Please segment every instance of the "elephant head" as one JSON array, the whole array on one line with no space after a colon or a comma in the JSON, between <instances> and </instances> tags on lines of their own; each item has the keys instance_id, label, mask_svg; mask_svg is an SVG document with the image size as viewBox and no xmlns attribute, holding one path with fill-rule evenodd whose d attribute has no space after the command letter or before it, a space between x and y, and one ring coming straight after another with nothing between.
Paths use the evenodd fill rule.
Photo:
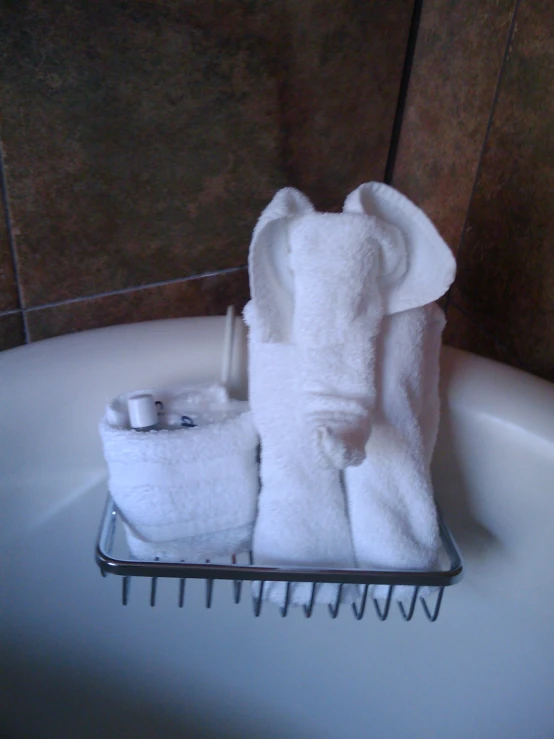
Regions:
<instances>
[{"instance_id":1,"label":"elephant head","mask_svg":"<svg viewBox=\"0 0 554 739\"><path fill-rule=\"evenodd\" d=\"M348 196L342 213L318 213L302 194L291 188L281 190L265 210L255 230L250 252L251 303L245 315L261 341L294 343L298 349L299 412L306 431L313 439L323 459L339 468L362 463L365 456L365 446L369 437L375 398L376 347L384 316L419 307L438 299L448 288L454 278L455 262L450 250L424 213L394 189L379 183L366 183Z\"/></svg>"}]
</instances>

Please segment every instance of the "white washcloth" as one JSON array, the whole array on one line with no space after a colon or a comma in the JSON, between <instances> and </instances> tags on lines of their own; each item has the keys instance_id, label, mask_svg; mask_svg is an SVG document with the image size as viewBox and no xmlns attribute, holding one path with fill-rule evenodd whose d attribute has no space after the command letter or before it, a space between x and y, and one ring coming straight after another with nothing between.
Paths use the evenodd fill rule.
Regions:
<instances>
[{"instance_id":1,"label":"white washcloth","mask_svg":"<svg viewBox=\"0 0 554 739\"><path fill-rule=\"evenodd\" d=\"M194 561L248 550L255 516L259 481L257 462L258 438L247 403L229 399L224 386L141 391L120 396L109 404L99 427L108 466L110 491L127 524L128 542L132 554L138 558ZM162 430L140 432L129 428L127 402L130 397L148 392L163 403ZM199 425L193 428L180 428L180 415L187 415Z\"/></svg>"},{"instance_id":2,"label":"white washcloth","mask_svg":"<svg viewBox=\"0 0 554 739\"><path fill-rule=\"evenodd\" d=\"M250 250L249 267L252 299L245 309L245 319L249 327L249 378L250 400L255 423L261 438L261 491L253 544L254 563L290 567L305 565L324 568L347 568L355 566L346 511L344 493L339 470L323 457L307 433L302 409L304 402L300 368L301 356L294 337L295 281L288 271L289 240L288 235L289 220L313 213L313 208L304 196L291 188L279 192L263 213L255 230ZM290 602L307 604L311 597L311 585L297 583L290 590ZM267 582L263 597L282 604L285 596L285 584ZM316 602L334 603L338 592L333 584L318 587ZM343 588L342 599L348 600L348 588Z\"/></svg>"},{"instance_id":3,"label":"white washcloth","mask_svg":"<svg viewBox=\"0 0 554 739\"><path fill-rule=\"evenodd\" d=\"M405 275L380 286L386 314L376 345L376 398L371 435L365 449L366 459L360 466L348 468L345 473L349 515L356 558L359 566L368 569L432 569L438 565L439 536L430 471L430 463L436 439L439 419L439 357L444 318L441 310L431 302L441 296L452 282L456 265L449 249L422 211L397 192L381 184L371 183L350 194L344 210L373 215L394 225L402 236L406 251ZM394 597L401 598L411 594L411 588L395 588ZM373 589L374 598L386 596L387 588L380 586Z\"/></svg>"}]
</instances>

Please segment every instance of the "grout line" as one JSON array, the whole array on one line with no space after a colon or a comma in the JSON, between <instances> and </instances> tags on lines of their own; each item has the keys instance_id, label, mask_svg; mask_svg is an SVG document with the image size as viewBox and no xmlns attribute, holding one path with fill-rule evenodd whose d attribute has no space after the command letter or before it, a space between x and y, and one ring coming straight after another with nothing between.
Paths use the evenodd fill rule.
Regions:
<instances>
[{"instance_id":1,"label":"grout line","mask_svg":"<svg viewBox=\"0 0 554 739\"><path fill-rule=\"evenodd\" d=\"M465 215L459 242L454 255L457 261L462 252L472 203L474 199L482 169L486 150L489 140L500 92L501 84L503 79L515 28L516 19L520 4L520 0L516 0L507 34L507 39L497 79L490 111L480 153L473 183ZM454 285L452 285L446 294L444 306L445 315L448 316L448 310L452 299L451 296Z\"/></svg>"},{"instance_id":2,"label":"grout line","mask_svg":"<svg viewBox=\"0 0 554 739\"><path fill-rule=\"evenodd\" d=\"M392 183L398 150L405 109L409 88L420 23L423 0L415 0L413 9L400 84L395 115L393 123L389 148L384 177L384 182L389 185Z\"/></svg>"},{"instance_id":3,"label":"grout line","mask_svg":"<svg viewBox=\"0 0 554 739\"><path fill-rule=\"evenodd\" d=\"M11 256L16 290L22 316L23 327L25 343L29 343L29 331L24 308L23 307L24 303L20 277L20 268L12 222L8 195L7 180L5 170L3 148L2 142L0 139L0 182L1 198L3 207L8 240L8 245Z\"/></svg>"},{"instance_id":4,"label":"grout line","mask_svg":"<svg viewBox=\"0 0 554 739\"><path fill-rule=\"evenodd\" d=\"M4 311L0 311L0 318L7 316L18 314L22 313L22 309L18 308L16 309L12 309Z\"/></svg>"},{"instance_id":5,"label":"grout line","mask_svg":"<svg viewBox=\"0 0 554 739\"><path fill-rule=\"evenodd\" d=\"M183 283L210 277L230 274L244 270L246 266L240 266L217 271L213 271L201 274L155 282L143 285L125 288L59 301L47 303L23 309L24 313L36 312L36 311L84 302L107 297L137 292L153 288Z\"/></svg>"}]
</instances>

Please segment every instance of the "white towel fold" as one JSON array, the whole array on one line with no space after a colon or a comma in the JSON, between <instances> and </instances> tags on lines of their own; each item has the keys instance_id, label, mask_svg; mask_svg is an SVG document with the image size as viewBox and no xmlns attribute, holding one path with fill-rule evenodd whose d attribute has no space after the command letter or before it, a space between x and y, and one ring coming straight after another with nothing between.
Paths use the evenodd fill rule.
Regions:
<instances>
[{"instance_id":1,"label":"white towel fold","mask_svg":"<svg viewBox=\"0 0 554 739\"><path fill-rule=\"evenodd\" d=\"M298 417L299 390L296 346L279 343L258 343L252 340L249 345L250 355L250 399L256 424L262 443L260 472L262 485L253 542L254 564L290 567L304 565L325 568L346 568L354 566L352 548L340 471L327 462L322 464L304 431ZM290 591L290 603L307 605L311 597L311 585L294 583ZM285 583L268 583L264 586L264 597L282 605L285 599ZM315 602L334 603L337 596L337 587L333 585L320 585ZM341 599L348 600L350 591L344 587Z\"/></svg>"},{"instance_id":2,"label":"white towel fold","mask_svg":"<svg viewBox=\"0 0 554 739\"><path fill-rule=\"evenodd\" d=\"M384 184L368 183L347 197L343 214L317 214L304 196L291 188L280 191L262 215L254 233L249 262L252 299L244 314L250 326L250 378L252 409L262 442L262 490L254 538L254 556L259 563L351 567L352 559L341 486L336 471L344 468L356 560L360 567L431 567L437 555L437 524L428 467L438 419L436 402L438 355L442 320L432 308L421 308L442 295L454 279L455 263L450 251L425 215L402 195Z\"/></svg>"},{"instance_id":3,"label":"white towel fold","mask_svg":"<svg viewBox=\"0 0 554 739\"><path fill-rule=\"evenodd\" d=\"M439 357L444 318L442 311L430 302L441 296L453 280L456 265L449 249L425 215L399 193L383 185L373 183L363 186L349 196L344 210L373 215L395 226L402 237L406 251L405 273L380 285L386 313L376 345L376 398L371 435L365 449L366 459L360 466L348 468L345 472L348 507L355 554L359 566L368 569L377 568L419 570L433 569L438 565L439 535L430 468L439 423ZM412 595L412 588L396 587L393 596L399 599ZM373 597L385 597L388 589L380 585L372 590Z\"/></svg>"},{"instance_id":4,"label":"white towel fold","mask_svg":"<svg viewBox=\"0 0 554 739\"><path fill-rule=\"evenodd\" d=\"M108 407L99 426L108 465L110 491L127 524L128 542L132 554L138 558L194 561L248 550L255 516L259 481L257 462L258 438L247 403L230 399L222 386L140 391L151 394L163 403L162 430L143 432L130 430L127 409L128 398L138 393L128 393L117 398ZM180 428L180 415L187 415L199 425L193 428Z\"/></svg>"},{"instance_id":5,"label":"white towel fold","mask_svg":"<svg viewBox=\"0 0 554 739\"><path fill-rule=\"evenodd\" d=\"M288 229L291 267L294 275L294 294L293 341L298 348L300 396L299 411L304 421L304 432L312 441L317 452L339 469L362 463L364 456L364 448L369 436L371 416L375 400L375 356L374 341L379 332L383 315L383 304L379 294L378 278L382 268L380 254L383 243L392 244L397 237L395 230L363 215L353 214L309 214L302 218L291 219Z\"/></svg>"},{"instance_id":6,"label":"white towel fold","mask_svg":"<svg viewBox=\"0 0 554 739\"><path fill-rule=\"evenodd\" d=\"M444 322L443 312L435 304L390 316L385 319L378 349L378 391L371 436L366 447L366 458L360 466L344 470L352 537L358 565L365 569L434 569L438 564L439 536L430 470L430 462L437 434L439 415L438 381L440 340ZM410 594L411 589L397 587L393 595L399 599ZM383 586L372 589L374 597L385 597L386 590Z\"/></svg>"},{"instance_id":7,"label":"white towel fold","mask_svg":"<svg viewBox=\"0 0 554 739\"><path fill-rule=\"evenodd\" d=\"M127 542L132 558L142 561L184 562L193 563L220 560L225 564L231 564L229 559L234 553L248 552L251 548L253 528L252 522L234 528L192 536L184 537L162 542L150 541L138 535L133 527L124 520L124 524Z\"/></svg>"},{"instance_id":8,"label":"white towel fold","mask_svg":"<svg viewBox=\"0 0 554 739\"><path fill-rule=\"evenodd\" d=\"M253 544L254 563L287 567L304 565L325 568L346 568L355 566L346 511L344 493L339 470L321 455L307 433L302 411L304 404L300 365L302 360L294 333L295 281L289 271L289 221L313 212L313 208L304 196L291 188L279 192L263 213L255 230L250 250L249 267L252 299L243 312L249 328L249 392L254 421L261 438L261 491ZM295 584L290 590L290 603L307 604L311 597L311 585ZM265 583L264 598L283 604L285 596L285 583ZM334 603L338 594L337 586L325 585L318 588L316 602ZM348 600L348 588L343 588L342 599Z\"/></svg>"}]
</instances>

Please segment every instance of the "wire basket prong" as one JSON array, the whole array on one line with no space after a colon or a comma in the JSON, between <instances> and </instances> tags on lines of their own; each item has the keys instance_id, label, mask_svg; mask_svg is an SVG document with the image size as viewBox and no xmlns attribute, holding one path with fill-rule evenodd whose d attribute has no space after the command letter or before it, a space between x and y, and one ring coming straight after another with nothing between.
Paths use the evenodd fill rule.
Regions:
<instances>
[{"instance_id":1,"label":"wire basket prong","mask_svg":"<svg viewBox=\"0 0 554 739\"><path fill-rule=\"evenodd\" d=\"M290 603L290 600L292 584L289 580L286 584L285 595L285 599L284 604L280 607L280 611L282 618L287 616Z\"/></svg>"},{"instance_id":2,"label":"wire basket prong","mask_svg":"<svg viewBox=\"0 0 554 739\"><path fill-rule=\"evenodd\" d=\"M435 606L432 612L430 610L424 597L420 597L421 602L425 613L428 619L432 623L436 621L439 615L443 596L444 591L444 587L440 587L435 603Z\"/></svg>"},{"instance_id":3,"label":"wire basket prong","mask_svg":"<svg viewBox=\"0 0 554 739\"><path fill-rule=\"evenodd\" d=\"M150 601L150 607L154 607L156 603L157 587L157 582L158 578L157 577L153 577L151 578Z\"/></svg>"},{"instance_id":4,"label":"wire basket prong","mask_svg":"<svg viewBox=\"0 0 554 739\"><path fill-rule=\"evenodd\" d=\"M124 576L122 579L122 603L125 607L128 603L129 599L130 586L131 576Z\"/></svg>"},{"instance_id":5,"label":"wire basket prong","mask_svg":"<svg viewBox=\"0 0 554 739\"><path fill-rule=\"evenodd\" d=\"M329 604L328 603L328 607L331 618L335 619L338 615L341 603L341 598L343 586L343 583L339 583L337 590L337 595L335 601L333 605Z\"/></svg>"},{"instance_id":6,"label":"wire basket prong","mask_svg":"<svg viewBox=\"0 0 554 739\"><path fill-rule=\"evenodd\" d=\"M419 591L419 586L415 586L410 602L410 604L407 611L406 611L402 602L398 600L398 605L402 616L405 621L410 621L413 617L416 605Z\"/></svg>"},{"instance_id":7,"label":"wire basket prong","mask_svg":"<svg viewBox=\"0 0 554 739\"><path fill-rule=\"evenodd\" d=\"M384 622L387 618L389 613L393 590L395 586L393 585L389 585L387 595L383 609L380 608L379 604L378 599L372 597L373 603L378 617L380 621Z\"/></svg>"},{"instance_id":8,"label":"wire basket prong","mask_svg":"<svg viewBox=\"0 0 554 739\"><path fill-rule=\"evenodd\" d=\"M312 614L315 601L318 583L314 582L313 581L310 600L308 604L303 606L304 613L306 618L310 618Z\"/></svg>"},{"instance_id":9,"label":"wire basket prong","mask_svg":"<svg viewBox=\"0 0 554 739\"><path fill-rule=\"evenodd\" d=\"M359 608L356 603L352 603L352 609L356 620L360 621L363 617L365 612L369 588L369 584L365 584L364 587L361 602Z\"/></svg>"},{"instance_id":10,"label":"wire basket prong","mask_svg":"<svg viewBox=\"0 0 554 739\"><path fill-rule=\"evenodd\" d=\"M235 604L239 604L241 600L242 588L242 581L238 580L233 581L234 598L234 602Z\"/></svg>"},{"instance_id":11,"label":"wire basket prong","mask_svg":"<svg viewBox=\"0 0 554 739\"><path fill-rule=\"evenodd\" d=\"M259 591L257 595L253 597L253 604L255 618L260 616L263 600L263 590L264 592L265 581L261 581L259 584Z\"/></svg>"},{"instance_id":12,"label":"wire basket prong","mask_svg":"<svg viewBox=\"0 0 554 739\"><path fill-rule=\"evenodd\" d=\"M184 604L185 593L186 579L184 578L180 578L179 583L179 595L178 602L179 608L183 608Z\"/></svg>"},{"instance_id":13,"label":"wire basket prong","mask_svg":"<svg viewBox=\"0 0 554 739\"><path fill-rule=\"evenodd\" d=\"M214 580L211 578L206 578L205 583L206 581L206 607L207 609L211 608L213 595Z\"/></svg>"}]
</instances>

